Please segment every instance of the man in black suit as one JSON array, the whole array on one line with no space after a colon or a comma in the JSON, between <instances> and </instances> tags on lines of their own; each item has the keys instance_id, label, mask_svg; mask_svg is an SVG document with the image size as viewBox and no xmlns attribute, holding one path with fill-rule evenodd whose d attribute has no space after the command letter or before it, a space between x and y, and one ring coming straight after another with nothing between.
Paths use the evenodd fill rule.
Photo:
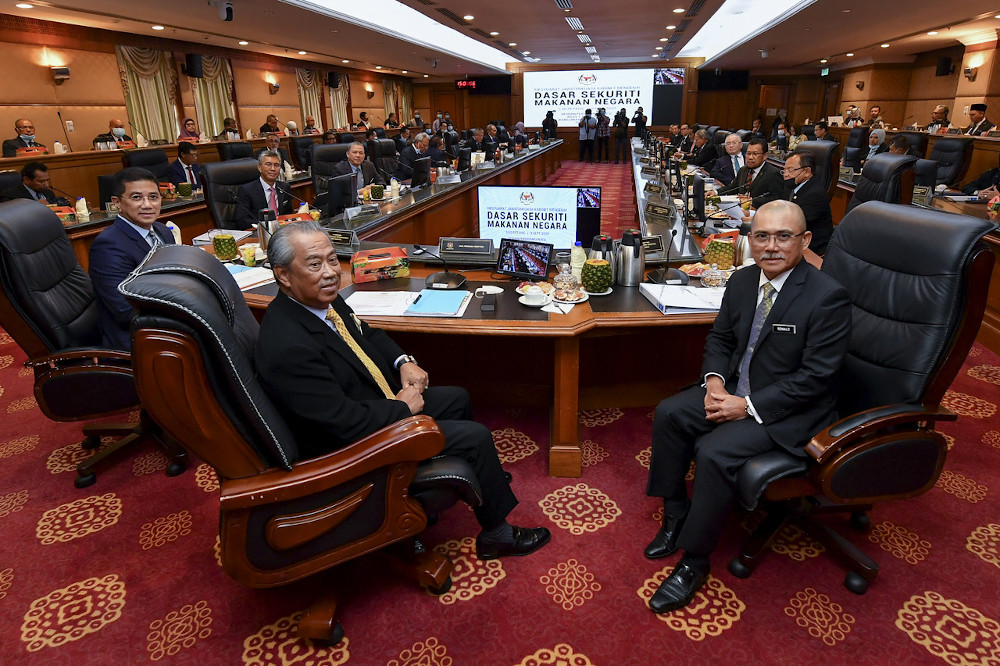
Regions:
<instances>
[{"instance_id":1,"label":"man in black suit","mask_svg":"<svg viewBox=\"0 0 1000 666\"><path fill-rule=\"evenodd\" d=\"M709 575L709 555L714 550L734 498L737 474L746 460L769 450L782 450L804 458L804 445L811 436L834 421L838 376L847 348L851 324L851 307L847 293L840 284L802 259L811 237L798 205L776 200L761 207L753 219L750 246L756 265L736 272L729 281L721 308L705 344L700 384L661 402L655 410L651 459L647 495L664 498L663 525L644 552L647 558L658 559L683 548L684 555L648 603L653 612L664 613L689 605ZM685 479L692 461L696 462L693 489L689 501Z\"/></svg>"},{"instance_id":2,"label":"man in black suit","mask_svg":"<svg viewBox=\"0 0 1000 666\"><path fill-rule=\"evenodd\" d=\"M292 198L287 183L277 181L281 170L279 154L273 151L265 150L258 157L259 178L240 187L237 193L237 222L241 229L248 229L258 222L260 209L269 208L278 216L292 213Z\"/></svg>"},{"instance_id":3,"label":"man in black suit","mask_svg":"<svg viewBox=\"0 0 1000 666\"><path fill-rule=\"evenodd\" d=\"M429 146L429 136L424 132L420 132L415 137L413 143L406 147L400 154L398 162L398 166L395 176L399 181L411 179L415 161L425 153Z\"/></svg>"},{"instance_id":4,"label":"man in black suit","mask_svg":"<svg viewBox=\"0 0 1000 666\"><path fill-rule=\"evenodd\" d=\"M177 152L178 158L170 164L169 180L174 184L187 183L191 184L193 189L198 189L202 187L202 174L198 159L198 152L195 144L188 142L179 142Z\"/></svg>"},{"instance_id":5,"label":"man in black suit","mask_svg":"<svg viewBox=\"0 0 1000 666\"><path fill-rule=\"evenodd\" d=\"M718 158L715 146L709 142L709 134L704 130L698 130L694 135L693 145L689 153L676 153L688 161L689 165L705 168L715 162Z\"/></svg>"},{"instance_id":6,"label":"man in black suit","mask_svg":"<svg viewBox=\"0 0 1000 666\"><path fill-rule=\"evenodd\" d=\"M977 103L979 104L972 104L968 114L971 122L970 126L966 129L965 134L971 136L984 136L988 131L992 130L995 126L986 118L987 104Z\"/></svg>"},{"instance_id":7,"label":"man in black suit","mask_svg":"<svg viewBox=\"0 0 1000 666\"><path fill-rule=\"evenodd\" d=\"M463 457L474 469L482 488L483 504L473 510L482 529L476 541L477 557L484 560L509 555L525 555L543 546L551 536L546 528L523 529L509 524L506 518L517 502L499 460L489 429L472 420L468 392L458 387L429 387L428 374L383 331L365 325L338 294L341 274L339 258L327 234L312 221L286 224L274 234L267 249L280 291L262 320L254 358L261 383L285 418L304 456L317 456L336 450L409 416L422 413L435 418L445 438L442 453Z\"/></svg>"},{"instance_id":8,"label":"man in black suit","mask_svg":"<svg viewBox=\"0 0 1000 666\"><path fill-rule=\"evenodd\" d=\"M266 122L259 128L259 136L265 136L270 133L276 133L280 131L278 124L278 120L276 114L268 114L266 117Z\"/></svg>"},{"instance_id":9,"label":"man in black suit","mask_svg":"<svg viewBox=\"0 0 1000 666\"><path fill-rule=\"evenodd\" d=\"M375 168L372 162L365 159L365 152L364 145L360 142L353 142L349 147L345 159L337 163L333 168L334 175L344 175L353 173L355 177L355 190L361 189L372 184L385 185L385 181Z\"/></svg>"},{"instance_id":10,"label":"man in black suit","mask_svg":"<svg viewBox=\"0 0 1000 666\"><path fill-rule=\"evenodd\" d=\"M89 271L97 305L103 346L127 351L130 347L129 330L133 309L118 291L118 286L144 259L155 245L175 243L173 235L164 223L157 221L161 206L159 187L155 176L145 168L131 167L119 171L113 178L111 201L120 209L117 218L94 239L89 251Z\"/></svg>"},{"instance_id":11,"label":"man in black suit","mask_svg":"<svg viewBox=\"0 0 1000 666\"><path fill-rule=\"evenodd\" d=\"M286 164L291 164L290 158L286 150L280 146L280 135L276 133L269 133L266 137L266 142L265 147L258 152L258 157L265 151L272 151L278 154L281 160L280 168L284 169Z\"/></svg>"},{"instance_id":12,"label":"man in black suit","mask_svg":"<svg viewBox=\"0 0 1000 666\"><path fill-rule=\"evenodd\" d=\"M410 128L407 126L403 126L397 136L393 137L393 141L395 142L396 152L401 153L410 143Z\"/></svg>"},{"instance_id":13,"label":"man in black suit","mask_svg":"<svg viewBox=\"0 0 1000 666\"><path fill-rule=\"evenodd\" d=\"M734 193L747 196L751 206L757 207L781 197L784 188L783 179L781 173L776 167L765 163L765 157L767 150L765 141L754 139L749 142L745 158L746 163L738 172L735 180L727 186L718 190L718 195L725 195Z\"/></svg>"},{"instance_id":14,"label":"man in black suit","mask_svg":"<svg viewBox=\"0 0 1000 666\"><path fill-rule=\"evenodd\" d=\"M829 127L827 121L820 121L814 124L814 132L815 140L820 141L828 141L837 143L838 141L836 136L829 132Z\"/></svg>"},{"instance_id":15,"label":"man in black suit","mask_svg":"<svg viewBox=\"0 0 1000 666\"><path fill-rule=\"evenodd\" d=\"M485 137L485 133L483 129L478 127L471 130L471 138L466 141L464 147L470 148L472 152L490 152L491 150L495 150L495 145L492 146L487 144Z\"/></svg>"},{"instance_id":16,"label":"man in black suit","mask_svg":"<svg viewBox=\"0 0 1000 666\"><path fill-rule=\"evenodd\" d=\"M25 118L21 118L15 121L15 130L18 136L12 139L5 140L2 145L2 157L15 157L18 155L17 151L26 148L39 148L47 152L45 145L35 141L35 130L32 120Z\"/></svg>"},{"instance_id":17,"label":"man in black suit","mask_svg":"<svg viewBox=\"0 0 1000 666\"><path fill-rule=\"evenodd\" d=\"M786 160L783 172L785 183L784 199L795 203L801 208L806 221L806 225L812 237L809 248L819 256L825 255L828 243L833 233L832 213L826 188L815 177L816 158L813 153L803 150L797 150L792 152Z\"/></svg>"},{"instance_id":18,"label":"man in black suit","mask_svg":"<svg viewBox=\"0 0 1000 666\"><path fill-rule=\"evenodd\" d=\"M100 142L105 143L116 143L133 142L132 138L126 134L125 129L124 122L116 118L109 121L109 128L108 132L97 135L92 142L95 145Z\"/></svg>"},{"instance_id":19,"label":"man in black suit","mask_svg":"<svg viewBox=\"0 0 1000 666\"><path fill-rule=\"evenodd\" d=\"M681 139L677 149L683 152L690 152L693 146L693 134L690 127L687 123L682 123L680 126Z\"/></svg>"},{"instance_id":20,"label":"man in black suit","mask_svg":"<svg viewBox=\"0 0 1000 666\"><path fill-rule=\"evenodd\" d=\"M713 164L707 169L710 176L724 186L728 185L734 182L737 174L745 165L746 160L742 152L743 148L739 135L732 133L726 137L724 144L725 153L719 156Z\"/></svg>"},{"instance_id":21,"label":"man in black suit","mask_svg":"<svg viewBox=\"0 0 1000 666\"><path fill-rule=\"evenodd\" d=\"M676 151L681 150L680 146L684 138L681 132L679 124L675 123L669 126L668 144Z\"/></svg>"},{"instance_id":22,"label":"man in black suit","mask_svg":"<svg viewBox=\"0 0 1000 666\"><path fill-rule=\"evenodd\" d=\"M15 187L0 194L0 202L20 198L38 201L43 204L50 204L62 206L70 205L67 200L56 195L50 188L50 177L46 165L40 162L29 162L21 170L22 183Z\"/></svg>"},{"instance_id":23,"label":"man in black suit","mask_svg":"<svg viewBox=\"0 0 1000 666\"><path fill-rule=\"evenodd\" d=\"M224 126L222 131L215 138L216 141L224 141L239 140L240 137L238 125L235 119L231 117L226 117L223 122Z\"/></svg>"}]
</instances>

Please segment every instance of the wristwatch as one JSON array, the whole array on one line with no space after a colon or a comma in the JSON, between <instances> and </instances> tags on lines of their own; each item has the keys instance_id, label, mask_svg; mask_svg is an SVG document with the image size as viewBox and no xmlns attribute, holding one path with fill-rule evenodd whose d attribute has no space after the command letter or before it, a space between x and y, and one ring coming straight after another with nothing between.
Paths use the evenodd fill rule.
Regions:
<instances>
[{"instance_id":1,"label":"wristwatch","mask_svg":"<svg viewBox=\"0 0 1000 666\"><path fill-rule=\"evenodd\" d=\"M412 355L405 355L400 357L396 365L396 371L403 365L410 362L419 365L416 360Z\"/></svg>"}]
</instances>

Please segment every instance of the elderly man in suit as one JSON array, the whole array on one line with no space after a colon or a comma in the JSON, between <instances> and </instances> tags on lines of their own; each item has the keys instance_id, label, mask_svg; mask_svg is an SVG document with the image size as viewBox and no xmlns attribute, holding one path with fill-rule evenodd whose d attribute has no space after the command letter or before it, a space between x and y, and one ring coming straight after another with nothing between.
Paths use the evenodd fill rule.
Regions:
<instances>
[{"instance_id":1,"label":"elderly man in suit","mask_svg":"<svg viewBox=\"0 0 1000 666\"><path fill-rule=\"evenodd\" d=\"M187 183L191 184L193 189L202 188L202 173L198 161L198 152L195 144L188 142L179 142L177 150L177 159L170 164L169 179L173 184Z\"/></svg>"},{"instance_id":2,"label":"elderly man in suit","mask_svg":"<svg viewBox=\"0 0 1000 666\"><path fill-rule=\"evenodd\" d=\"M21 170L22 183L16 187L6 191L0 194L0 201L22 198L37 201L43 204L51 204L65 206L69 205L66 199L58 196L50 189L50 177L46 165L40 162L29 162Z\"/></svg>"},{"instance_id":3,"label":"elderly man in suit","mask_svg":"<svg viewBox=\"0 0 1000 666\"><path fill-rule=\"evenodd\" d=\"M162 222L157 221L161 206L159 186L155 176L145 168L131 167L119 171L113 178L111 201L120 209L117 218L94 239L89 252L89 271L98 308L99 324L102 335L102 344L110 348L125 350L130 348L129 328L133 310L118 290L118 286L144 259L151 249L160 244L171 244L175 242L172 233Z\"/></svg>"},{"instance_id":4,"label":"elderly man in suit","mask_svg":"<svg viewBox=\"0 0 1000 666\"><path fill-rule=\"evenodd\" d=\"M16 157L19 150L30 148L37 148L42 150L42 152L47 152L46 146L40 143L35 140L36 136L35 129L32 121L27 118L16 119L14 127L18 135L12 139L4 140L2 146L2 157Z\"/></svg>"},{"instance_id":5,"label":"elderly man in suit","mask_svg":"<svg viewBox=\"0 0 1000 666\"><path fill-rule=\"evenodd\" d=\"M414 138L413 142L400 152L397 169L394 175L400 181L411 179L413 172L414 164L418 158L424 155L428 149L430 142L428 134L424 132L420 132Z\"/></svg>"},{"instance_id":6,"label":"elderly man in suit","mask_svg":"<svg viewBox=\"0 0 1000 666\"><path fill-rule=\"evenodd\" d=\"M700 384L662 401L655 410L651 461L647 495L664 498L662 526L644 552L648 559L663 558L682 548L685 553L648 603L653 612L664 613L689 605L708 577L710 553L714 550L734 499L736 478L742 465L751 457L770 450L783 450L805 458L804 445L811 436L834 421L837 380L847 348L851 324L851 308L847 292L838 283L802 259L812 237L800 208L794 203L776 200L761 207L753 218L750 246L756 265L736 272L730 280L718 315L706 340ZM689 499L685 477L692 461L696 462L693 489Z\"/></svg>"},{"instance_id":7,"label":"elderly man in suit","mask_svg":"<svg viewBox=\"0 0 1000 666\"><path fill-rule=\"evenodd\" d=\"M255 355L259 378L287 422L304 454L314 456L335 450L409 416L423 413L436 419L446 441L442 453L463 457L474 469L482 488L483 504L473 510L482 529L475 542L479 559L529 554L547 543L551 535L546 528L521 528L510 525L506 518L517 502L499 460L489 429L472 420L468 392L458 387L429 387L428 373L386 335L362 322L338 294L341 272L338 256L327 234L315 222L294 222L280 228L271 239L268 250L280 291L262 319Z\"/></svg>"},{"instance_id":8,"label":"elderly man in suit","mask_svg":"<svg viewBox=\"0 0 1000 666\"><path fill-rule=\"evenodd\" d=\"M783 179L780 171L775 167L764 162L768 146L763 140L754 139L749 142L745 158L745 164L739 170L735 179L728 185L718 190L719 195L737 194L749 200L751 206L758 207L765 203L780 198L784 188Z\"/></svg>"},{"instance_id":9,"label":"elderly man in suit","mask_svg":"<svg viewBox=\"0 0 1000 666\"><path fill-rule=\"evenodd\" d=\"M385 185L385 181L376 169L372 162L365 159L365 146L360 142L353 142L349 147L345 159L337 163L333 168L334 175L355 174L355 190L362 189L373 184Z\"/></svg>"},{"instance_id":10,"label":"elderly man in suit","mask_svg":"<svg viewBox=\"0 0 1000 666\"><path fill-rule=\"evenodd\" d=\"M292 213L292 196L287 183L277 181L281 168L281 159L277 152L265 150L258 157L259 178L241 186L237 193L237 221L241 229L248 229L258 222L258 212L265 208L269 208L278 216Z\"/></svg>"},{"instance_id":11,"label":"elderly man in suit","mask_svg":"<svg viewBox=\"0 0 1000 666\"><path fill-rule=\"evenodd\" d=\"M745 164L742 141L737 133L729 133L724 142L724 148L725 152L706 168L711 177L724 186L734 182L736 175Z\"/></svg>"},{"instance_id":12,"label":"elderly man in suit","mask_svg":"<svg viewBox=\"0 0 1000 666\"><path fill-rule=\"evenodd\" d=\"M281 160L280 169L284 169L286 163L290 165L291 161L288 153L280 144L280 135L276 133L269 133L266 137L265 142L265 146L262 150L258 152L258 157L265 151L272 151L278 154Z\"/></svg>"}]
</instances>

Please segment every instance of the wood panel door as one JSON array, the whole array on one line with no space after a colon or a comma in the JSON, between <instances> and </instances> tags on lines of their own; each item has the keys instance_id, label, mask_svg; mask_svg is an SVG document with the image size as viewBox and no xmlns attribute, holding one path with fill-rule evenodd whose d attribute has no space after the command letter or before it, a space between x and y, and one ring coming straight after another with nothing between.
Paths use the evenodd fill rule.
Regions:
<instances>
[{"instance_id":1,"label":"wood panel door","mask_svg":"<svg viewBox=\"0 0 1000 666\"><path fill-rule=\"evenodd\" d=\"M779 109L789 109L790 90L790 85L761 85L760 90L759 103L764 119L763 127L767 132L771 127L772 123Z\"/></svg>"}]
</instances>

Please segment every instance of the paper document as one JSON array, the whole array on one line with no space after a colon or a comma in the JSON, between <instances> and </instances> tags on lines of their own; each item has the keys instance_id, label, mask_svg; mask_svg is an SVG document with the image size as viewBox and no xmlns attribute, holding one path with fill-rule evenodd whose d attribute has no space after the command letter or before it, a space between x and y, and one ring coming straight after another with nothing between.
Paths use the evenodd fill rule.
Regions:
<instances>
[{"instance_id":1,"label":"paper document","mask_svg":"<svg viewBox=\"0 0 1000 666\"><path fill-rule=\"evenodd\" d=\"M642 283L639 291L664 314L698 313L715 312L719 310L725 291L724 287L712 288Z\"/></svg>"},{"instance_id":2,"label":"paper document","mask_svg":"<svg viewBox=\"0 0 1000 666\"><path fill-rule=\"evenodd\" d=\"M417 293L406 291L355 291L345 300L358 316L402 316L417 297Z\"/></svg>"},{"instance_id":3,"label":"paper document","mask_svg":"<svg viewBox=\"0 0 1000 666\"><path fill-rule=\"evenodd\" d=\"M405 311L405 315L445 317L460 317L464 314L472 295L468 290L423 289L410 306Z\"/></svg>"},{"instance_id":4,"label":"paper document","mask_svg":"<svg viewBox=\"0 0 1000 666\"><path fill-rule=\"evenodd\" d=\"M272 270L260 267L250 267L234 264L224 264L235 279L241 291L243 291L274 282L275 280Z\"/></svg>"}]
</instances>

